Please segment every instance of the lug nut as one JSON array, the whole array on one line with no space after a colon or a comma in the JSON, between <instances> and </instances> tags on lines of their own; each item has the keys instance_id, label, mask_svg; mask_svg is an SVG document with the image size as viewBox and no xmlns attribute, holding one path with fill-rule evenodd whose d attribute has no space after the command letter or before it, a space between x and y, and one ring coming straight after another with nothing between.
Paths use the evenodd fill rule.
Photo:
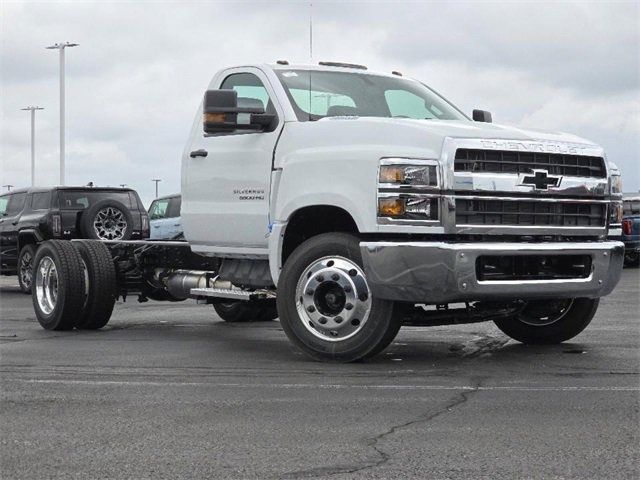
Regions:
<instances>
[{"instance_id":1,"label":"lug nut","mask_svg":"<svg viewBox=\"0 0 640 480\"><path fill-rule=\"evenodd\" d=\"M312 289L308 289L306 292L307 295L312 295L314 294L314 290Z\"/></svg>"},{"instance_id":2,"label":"lug nut","mask_svg":"<svg viewBox=\"0 0 640 480\"><path fill-rule=\"evenodd\" d=\"M340 277L339 276L337 273L334 273L331 278L333 279L331 280L338 281Z\"/></svg>"},{"instance_id":3,"label":"lug nut","mask_svg":"<svg viewBox=\"0 0 640 480\"><path fill-rule=\"evenodd\" d=\"M353 309L353 305L351 303L347 303L345 306L346 311L347 310L351 310Z\"/></svg>"},{"instance_id":4,"label":"lug nut","mask_svg":"<svg viewBox=\"0 0 640 480\"><path fill-rule=\"evenodd\" d=\"M352 269L350 270L349 271L349 275L353 277L357 275L357 271L356 269Z\"/></svg>"},{"instance_id":5,"label":"lug nut","mask_svg":"<svg viewBox=\"0 0 640 480\"><path fill-rule=\"evenodd\" d=\"M336 316L334 319L335 322L339 324L342 323L343 319L341 316Z\"/></svg>"},{"instance_id":6,"label":"lug nut","mask_svg":"<svg viewBox=\"0 0 640 480\"><path fill-rule=\"evenodd\" d=\"M349 293L353 290L352 289L351 287L347 285L347 286L344 287L344 291L347 293Z\"/></svg>"},{"instance_id":7,"label":"lug nut","mask_svg":"<svg viewBox=\"0 0 640 480\"><path fill-rule=\"evenodd\" d=\"M364 293L359 296L359 300L364 302L365 301L368 299L368 295L365 293Z\"/></svg>"},{"instance_id":8,"label":"lug nut","mask_svg":"<svg viewBox=\"0 0 640 480\"><path fill-rule=\"evenodd\" d=\"M308 308L307 306L307 311L311 313L315 312L315 310L316 310L314 306L309 306Z\"/></svg>"},{"instance_id":9,"label":"lug nut","mask_svg":"<svg viewBox=\"0 0 640 480\"><path fill-rule=\"evenodd\" d=\"M360 324L360 320L358 319L353 319L351 322L352 325L354 326L358 326Z\"/></svg>"},{"instance_id":10,"label":"lug nut","mask_svg":"<svg viewBox=\"0 0 640 480\"><path fill-rule=\"evenodd\" d=\"M321 282L325 281L324 280L324 279L323 275L319 275L315 277L316 281Z\"/></svg>"},{"instance_id":11,"label":"lug nut","mask_svg":"<svg viewBox=\"0 0 640 480\"><path fill-rule=\"evenodd\" d=\"M327 319L325 317L321 317L319 320L319 323L324 325L325 324L327 323Z\"/></svg>"}]
</instances>

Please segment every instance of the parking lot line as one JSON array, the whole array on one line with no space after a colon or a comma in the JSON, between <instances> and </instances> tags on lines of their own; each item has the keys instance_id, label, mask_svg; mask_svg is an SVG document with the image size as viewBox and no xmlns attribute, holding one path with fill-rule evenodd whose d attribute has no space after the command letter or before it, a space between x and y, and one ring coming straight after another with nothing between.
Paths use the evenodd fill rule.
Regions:
<instances>
[{"instance_id":1,"label":"parking lot line","mask_svg":"<svg viewBox=\"0 0 640 480\"><path fill-rule=\"evenodd\" d=\"M640 386L510 386L484 386L462 385L455 386L437 385L375 385L314 384L306 383L273 383L265 384L243 383L180 382L137 381L107 380L76 380L54 379L11 379L15 381L24 383L45 384L105 386L115 385L132 386L182 386L236 388L300 389L314 388L321 389L364 389L387 390L434 390L503 391L568 391L640 391Z\"/></svg>"}]
</instances>

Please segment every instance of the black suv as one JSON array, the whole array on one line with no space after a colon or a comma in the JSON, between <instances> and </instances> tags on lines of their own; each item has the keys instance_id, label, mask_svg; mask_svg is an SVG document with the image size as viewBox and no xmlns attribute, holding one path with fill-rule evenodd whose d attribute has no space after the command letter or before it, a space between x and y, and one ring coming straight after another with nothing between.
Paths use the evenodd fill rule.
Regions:
<instances>
[{"instance_id":1,"label":"black suv","mask_svg":"<svg viewBox=\"0 0 640 480\"><path fill-rule=\"evenodd\" d=\"M16 190L0 195L0 274L5 275L17 274L21 290L28 294L31 289L32 262L38 243L50 239L65 239L82 238L108 240L144 239L149 237L149 222L147 213L137 193L133 189L119 188L85 187L54 187Z\"/></svg>"}]
</instances>

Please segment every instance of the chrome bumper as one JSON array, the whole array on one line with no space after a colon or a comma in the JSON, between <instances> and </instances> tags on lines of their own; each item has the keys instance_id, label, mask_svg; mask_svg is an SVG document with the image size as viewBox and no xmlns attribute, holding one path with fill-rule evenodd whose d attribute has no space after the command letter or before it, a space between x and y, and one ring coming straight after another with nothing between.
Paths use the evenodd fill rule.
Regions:
<instances>
[{"instance_id":1,"label":"chrome bumper","mask_svg":"<svg viewBox=\"0 0 640 480\"><path fill-rule=\"evenodd\" d=\"M624 250L623 243L615 241L563 243L455 243L433 242L361 242L360 246L365 269L373 296L384 299L423 303L446 303L462 301L489 300L512 298L576 298L581 297L596 298L609 294L618 283L622 271ZM476 275L476 259L482 255L501 255L513 255L553 254L558 255L582 254L592 256L592 273L586 278L554 280L480 281Z\"/></svg>"}]
</instances>

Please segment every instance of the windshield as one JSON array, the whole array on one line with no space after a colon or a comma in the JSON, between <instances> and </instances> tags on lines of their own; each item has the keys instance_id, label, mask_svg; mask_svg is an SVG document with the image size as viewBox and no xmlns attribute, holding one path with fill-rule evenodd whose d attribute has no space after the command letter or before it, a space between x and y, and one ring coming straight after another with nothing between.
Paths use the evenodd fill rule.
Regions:
<instances>
[{"instance_id":1,"label":"windshield","mask_svg":"<svg viewBox=\"0 0 640 480\"><path fill-rule=\"evenodd\" d=\"M330 116L350 116L450 120L468 120L465 116L452 105L425 86L415 81L399 78L348 72L293 70L277 70L276 72L286 91L300 121L316 120Z\"/></svg>"},{"instance_id":2,"label":"windshield","mask_svg":"<svg viewBox=\"0 0 640 480\"><path fill-rule=\"evenodd\" d=\"M4 216L7 210L8 200L9 202L9 197L8 195L6 196L0 196L0 216Z\"/></svg>"}]
</instances>

